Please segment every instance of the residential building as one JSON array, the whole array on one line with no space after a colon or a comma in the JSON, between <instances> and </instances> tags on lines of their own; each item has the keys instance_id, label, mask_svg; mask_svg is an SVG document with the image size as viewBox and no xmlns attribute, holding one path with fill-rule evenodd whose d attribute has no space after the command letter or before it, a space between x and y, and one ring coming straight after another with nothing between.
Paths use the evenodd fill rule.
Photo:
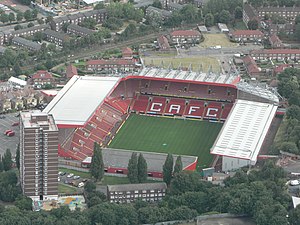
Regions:
<instances>
[{"instance_id":1,"label":"residential building","mask_svg":"<svg viewBox=\"0 0 300 225\"><path fill-rule=\"evenodd\" d=\"M271 23L269 26L270 34L286 33L284 34L289 35L293 35L295 30L295 24L285 23L287 24L275 24Z\"/></svg>"},{"instance_id":2,"label":"residential building","mask_svg":"<svg viewBox=\"0 0 300 225\"><path fill-rule=\"evenodd\" d=\"M195 30L176 30L172 32L170 34L172 42L176 44L189 44L193 43L194 44L199 43L201 39L201 33Z\"/></svg>"},{"instance_id":3,"label":"residential building","mask_svg":"<svg viewBox=\"0 0 300 225\"><path fill-rule=\"evenodd\" d=\"M253 20L257 20L259 23L259 19L257 15L256 14L255 10L250 4L246 3L244 3L243 6L243 21L247 27L248 22Z\"/></svg>"},{"instance_id":4,"label":"residential building","mask_svg":"<svg viewBox=\"0 0 300 225\"><path fill-rule=\"evenodd\" d=\"M79 24L85 20L83 19L91 18L95 20L98 24L103 22L103 21L107 19L107 13L106 9L102 9L98 10L92 10L84 12L77 13L56 18L53 19L50 24L52 29L56 31L60 31L62 28L63 24L67 23L76 24L78 25Z\"/></svg>"},{"instance_id":5,"label":"residential building","mask_svg":"<svg viewBox=\"0 0 300 225\"><path fill-rule=\"evenodd\" d=\"M226 24L220 23L216 24L218 25L218 27L222 33L228 33L229 31L229 30Z\"/></svg>"},{"instance_id":6,"label":"residential building","mask_svg":"<svg viewBox=\"0 0 300 225\"><path fill-rule=\"evenodd\" d=\"M74 65L70 64L69 64L66 69L66 78L69 79L73 77L74 75L78 75L78 73L77 69Z\"/></svg>"},{"instance_id":7,"label":"residential building","mask_svg":"<svg viewBox=\"0 0 300 225\"><path fill-rule=\"evenodd\" d=\"M27 82L21 79L11 76L8 80L8 83L14 87L20 87L18 88L25 87L27 84Z\"/></svg>"},{"instance_id":8,"label":"residential building","mask_svg":"<svg viewBox=\"0 0 300 225\"><path fill-rule=\"evenodd\" d=\"M3 32L0 32L0 46L4 45L5 36Z\"/></svg>"},{"instance_id":9,"label":"residential building","mask_svg":"<svg viewBox=\"0 0 300 225\"><path fill-rule=\"evenodd\" d=\"M254 59L250 56L248 55L243 58L243 63L249 76L253 77L257 77L262 74L261 69L261 67L260 69Z\"/></svg>"},{"instance_id":10,"label":"residential building","mask_svg":"<svg viewBox=\"0 0 300 225\"><path fill-rule=\"evenodd\" d=\"M264 19L265 15L271 16L276 15L281 17L287 20L288 21L295 21L296 18L299 14L300 16L300 7L278 7L266 6L268 7L262 7L255 9L257 10L257 14L258 16L261 20Z\"/></svg>"},{"instance_id":11,"label":"residential building","mask_svg":"<svg viewBox=\"0 0 300 225\"><path fill-rule=\"evenodd\" d=\"M71 35L81 36L81 37L93 34L94 32L95 34L95 31L75 24L70 24L67 28L67 33Z\"/></svg>"},{"instance_id":12,"label":"residential building","mask_svg":"<svg viewBox=\"0 0 300 225\"><path fill-rule=\"evenodd\" d=\"M203 33L207 33L208 31L207 27L204 25L199 26L197 27L199 31L199 32Z\"/></svg>"},{"instance_id":13,"label":"residential building","mask_svg":"<svg viewBox=\"0 0 300 225\"><path fill-rule=\"evenodd\" d=\"M174 2L170 2L168 5L168 9L172 11L180 10L185 6Z\"/></svg>"},{"instance_id":14,"label":"residential building","mask_svg":"<svg viewBox=\"0 0 300 225\"><path fill-rule=\"evenodd\" d=\"M35 110L33 111L29 111L21 112L20 117L20 181L23 194L31 198L35 201L38 200L57 200L58 196L58 181L57 177L58 171L58 129L52 115Z\"/></svg>"},{"instance_id":15,"label":"residential building","mask_svg":"<svg viewBox=\"0 0 300 225\"><path fill-rule=\"evenodd\" d=\"M256 60L260 60L271 59L281 61L286 60L284 59L299 60L300 58L300 49L263 49L259 50L254 50L250 52L250 56L251 56Z\"/></svg>"},{"instance_id":16,"label":"residential building","mask_svg":"<svg viewBox=\"0 0 300 225\"><path fill-rule=\"evenodd\" d=\"M45 35L45 39L50 42L53 43L58 46L63 46L64 43L68 40L69 40L69 36L62 33L58 32L48 29L43 32Z\"/></svg>"},{"instance_id":17,"label":"residential building","mask_svg":"<svg viewBox=\"0 0 300 225\"><path fill-rule=\"evenodd\" d=\"M107 186L107 197L109 202L114 203L130 203L135 201L136 200L141 199L142 201L153 202L160 201L166 195L167 187L166 183L162 182L160 183L146 183L132 184L110 185Z\"/></svg>"},{"instance_id":18,"label":"residential building","mask_svg":"<svg viewBox=\"0 0 300 225\"><path fill-rule=\"evenodd\" d=\"M127 59L132 59L133 57L133 52L131 48L127 47L123 49L122 52L122 58Z\"/></svg>"},{"instance_id":19,"label":"residential building","mask_svg":"<svg viewBox=\"0 0 300 225\"><path fill-rule=\"evenodd\" d=\"M232 40L238 42L262 42L263 38L264 38L264 34L259 30L237 30L235 31L234 31L230 34L229 35Z\"/></svg>"},{"instance_id":20,"label":"residential building","mask_svg":"<svg viewBox=\"0 0 300 225\"><path fill-rule=\"evenodd\" d=\"M160 51L169 51L170 49L169 41L168 40L164 35L160 35L157 39L158 46Z\"/></svg>"},{"instance_id":21,"label":"residential building","mask_svg":"<svg viewBox=\"0 0 300 225\"><path fill-rule=\"evenodd\" d=\"M152 6L149 6L146 10L146 15L152 16L156 15L157 16L163 20L164 20L170 17L172 13L169 11L162 9L157 8Z\"/></svg>"},{"instance_id":22,"label":"residential building","mask_svg":"<svg viewBox=\"0 0 300 225\"><path fill-rule=\"evenodd\" d=\"M271 34L273 35L269 36L269 41L272 48L283 48L284 46L282 42L276 34Z\"/></svg>"},{"instance_id":23,"label":"residential building","mask_svg":"<svg viewBox=\"0 0 300 225\"><path fill-rule=\"evenodd\" d=\"M11 110L12 109L12 105L10 99L7 98L5 94L0 92L0 112L6 112Z\"/></svg>"},{"instance_id":24,"label":"residential building","mask_svg":"<svg viewBox=\"0 0 300 225\"><path fill-rule=\"evenodd\" d=\"M39 51L41 49L41 45L38 44L38 43L31 41L27 40L27 39L20 37L14 37L12 40L12 44L22 47L26 48L31 51Z\"/></svg>"},{"instance_id":25,"label":"residential building","mask_svg":"<svg viewBox=\"0 0 300 225\"><path fill-rule=\"evenodd\" d=\"M18 30L14 31L11 32L12 35L10 36L15 37L20 36L24 37L28 37L32 36L36 33L39 32L43 32L45 30L50 28L50 26L46 24L42 24L44 25L38 25L31 27Z\"/></svg>"},{"instance_id":26,"label":"residential building","mask_svg":"<svg viewBox=\"0 0 300 225\"><path fill-rule=\"evenodd\" d=\"M50 72L43 70L39 70L32 76L31 81L34 86L39 88L43 86L44 85L48 84L53 86L54 84L55 86L55 80Z\"/></svg>"},{"instance_id":27,"label":"residential building","mask_svg":"<svg viewBox=\"0 0 300 225\"><path fill-rule=\"evenodd\" d=\"M153 4L154 0L135 0L134 3L136 4L132 5L136 8L148 7L149 6Z\"/></svg>"},{"instance_id":28,"label":"residential building","mask_svg":"<svg viewBox=\"0 0 300 225\"><path fill-rule=\"evenodd\" d=\"M101 59L103 60L89 60L87 63L87 70L90 71L101 71L110 73L121 72L133 72L136 67L135 62L134 60L120 59L115 59L105 60Z\"/></svg>"}]
</instances>

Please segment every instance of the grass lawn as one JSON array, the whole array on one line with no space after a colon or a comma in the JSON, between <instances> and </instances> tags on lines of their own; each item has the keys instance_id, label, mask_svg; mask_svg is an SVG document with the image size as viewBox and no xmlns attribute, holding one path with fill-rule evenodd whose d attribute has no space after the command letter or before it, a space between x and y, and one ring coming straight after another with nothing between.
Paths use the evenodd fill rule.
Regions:
<instances>
[{"instance_id":1,"label":"grass lawn","mask_svg":"<svg viewBox=\"0 0 300 225\"><path fill-rule=\"evenodd\" d=\"M212 57L197 56L199 57L187 57L179 58L171 57L167 58L159 57L143 57L145 65L156 66L160 66L164 68L168 68L169 64L171 63L173 64L173 68L178 68L180 64L184 67L188 68L191 63L192 65L192 70L196 72L200 71L199 70L199 66L203 65L202 66L202 70L203 72L207 72L210 67L212 67L212 71L217 72L221 71L220 70L220 65L216 58Z\"/></svg>"},{"instance_id":2,"label":"grass lawn","mask_svg":"<svg viewBox=\"0 0 300 225\"><path fill-rule=\"evenodd\" d=\"M209 166L213 158L213 157L209 152L222 126L222 123L213 123L206 121L176 119L132 114L118 132L108 147L123 149L141 151L165 153L171 153L179 155L185 155L198 156L198 166L202 167Z\"/></svg>"},{"instance_id":3,"label":"grass lawn","mask_svg":"<svg viewBox=\"0 0 300 225\"><path fill-rule=\"evenodd\" d=\"M73 63L72 62L73 66L78 67L85 67L86 66L86 62L84 61L80 61L77 63Z\"/></svg>"},{"instance_id":4,"label":"grass lawn","mask_svg":"<svg viewBox=\"0 0 300 225\"><path fill-rule=\"evenodd\" d=\"M130 183L127 177L123 177L111 176L104 176L104 178L102 182L101 183L101 184L106 185L111 185L124 184L128 184Z\"/></svg>"},{"instance_id":5,"label":"grass lawn","mask_svg":"<svg viewBox=\"0 0 300 225\"><path fill-rule=\"evenodd\" d=\"M71 186L59 183L58 186L58 191L59 193L72 194L76 192L76 188Z\"/></svg>"},{"instance_id":6,"label":"grass lawn","mask_svg":"<svg viewBox=\"0 0 300 225\"><path fill-rule=\"evenodd\" d=\"M225 34L203 34L204 36L204 41L199 44L200 47L207 48L213 46L219 45L223 47L232 47L237 46L237 44L229 41L229 40Z\"/></svg>"}]
</instances>

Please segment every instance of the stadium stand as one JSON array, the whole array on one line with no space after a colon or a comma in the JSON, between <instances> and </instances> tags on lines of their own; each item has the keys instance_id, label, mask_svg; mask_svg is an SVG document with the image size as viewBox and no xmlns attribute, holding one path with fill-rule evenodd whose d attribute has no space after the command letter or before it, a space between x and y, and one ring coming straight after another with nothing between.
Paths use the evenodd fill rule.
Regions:
<instances>
[{"instance_id":1,"label":"stadium stand","mask_svg":"<svg viewBox=\"0 0 300 225\"><path fill-rule=\"evenodd\" d=\"M259 97L268 101L279 101L272 92L257 87L253 88L247 84L239 84L240 89L227 81L237 77L226 76L226 81L224 77L208 74L187 71L165 70L161 70L153 68L145 68L141 71L140 76L130 76L122 78L108 78L86 77L74 76L70 81L46 108L45 111L53 114L61 133L59 155L70 157L76 160L82 160L92 155L94 142L97 142L104 146L108 143L113 134L114 134L130 112L157 114L169 116L182 116L188 118L194 118L221 121L225 121L230 114L235 101L241 91L243 98L249 98L249 95ZM83 111L76 115L71 113L77 110ZM83 89L85 90L79 96L78 92ZM101 90L101 86L105 86L105 90ZM83 103L87 105L83 109L82 105ZM205 82L199 81L211 81L211 83ZM92 87L89 83L93 83Z\"/></svg>"}]
</instances>

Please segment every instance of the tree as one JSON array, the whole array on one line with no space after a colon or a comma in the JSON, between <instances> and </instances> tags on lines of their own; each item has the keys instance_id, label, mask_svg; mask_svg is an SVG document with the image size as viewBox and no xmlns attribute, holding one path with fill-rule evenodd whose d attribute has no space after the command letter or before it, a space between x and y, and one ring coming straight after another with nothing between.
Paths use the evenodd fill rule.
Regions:
<instances>
[{"instance_id":1,"label":"tree","mask_svg":"<svg viewBox=\"0 0 300 225\"><path fill-rule=\"evenodd\" d=\"M6 171L10 170L12 166L12 156L10 150L11 149L6 149L6 153L5 151L3 158L2 159L3 165L3 169Z\"/></svg>"},{"instance_id":2,"label":"tree","mask_svg":"<svg viewBox=\"0 0 300 225\"><path fill-rule=\"evenodd\" d=\"M47 16L46 21L45 20L46 24L47 24L53 21L53 17L51 16Z\"/></svg>"},{"instance_id":3,"label":"tree","mask_svg":"<svg viewBox=\"0 0 300 225\"><path fill-rule=\"evenodd\" d=\"M173 221L174 220L190 220L196 217L197 215L197 211L186 206L180 206L172 211L170 215Z\"/></svg>"},{"instance_id":4,"label":"tree","mask_svg":"<svg viewBox=\"0 0 300 225\"><path fill-rule=\"evenodd\" d=\"M96 190L96 184L93 182L89 180L89 181L86 182L84 188L85 191L88 192L92 192Z\"/></svg>"},{"instance_id":5,"label":"tree","mask_svg":"<svg viewBox=\"0 0 300 225\"><path fill-rule=\"evenodd\" d=\"M250 20L247 24L248 28L251 30L257 30L258 28L258 21L256 20Z\"/></svg>"},{"instance_id":6,"label":"tree","mask_svg":"<svg viewBox=\"0 0 300 225\"><path fill-rule=\"evenodd\" d=\"M165 181L168 186L171 182L173 171L173 155L169 153L166 158L165 162L163 166L163 177L164 183Z\"/></svg>"},{"instance_id":7,"label":"tree","mask_svg":"<svg viewBox=\"0 0 300 225\"><path fill-rule=\"evenodd\" d=\"M92 18L87 18L82 21L80 25L87 28L91 29L95 29L95 27L97 24L96 20Z\"/></svg>"},{"instance_id":8,"label":"tree","mask_svg":"<svg viewBox=\"0 0 300 225\"><path fill-rule=\"evenodd\" d=\"M181 157L182 156L178 156L175 163L174 170L174 174L181 172L183 168Z\"/></svg>"},{"instance_id":9,"label":"tree","mask_svg":"<svg viewBox=\"0 0 300 225\"><path fill-rule=\"evenodd\" d=\"M15 202L15 207L16 205L19 209L24 210L31 210L32 208L32 199L28 197L24 196L21 196L17 197L17 198Z\"/></svg>"},{"instance_id":10,"label":"tree","mask_svg":"<svg viewBox=\"0 0 300 225\"><path fill-rule=\"evenodd\" d=\"M31 22L29 23L28 23L27 27L29 28L34 26L35 25Z\"/></svg>"},{"instance_id":11,"label":"tree","mask_svg":"<svg viewBox=\"0 0 300 225\"><path fill-rule=\"evenodd\" d=\"M231 18L231 15L229 11L227 10L222 10L219 15L219 22L224 23L226 24L230 22Z\"/></svg>"},{"instance_id":12,"label":"tree","mask_svg":"<svg viewBox=\"0 0 300 225\"><path fill-rule=\"evenodd\" d=\"M8 17L10 23L11 23L16 20L15 15L14 13L10 13Z\"/></svg>"},{"instance_id":13,"label":"tree","mask_svg":"<svg viewBox=\"0 0 300 225\"><path fill-rule=\"evenodd\" d=\"M104 174L104 166L102 154L102 151L98 143L96 141L94 144L94 149L91 164L90 170L91 174L96 180L100 180L103 178Z\"/></svg>"},{"instance_id":14,"label":"tree","mask_svg":"<svg viewBox=\"0 0 300 225\"><path fill-rule=\"evenodd\" d=\"M296 26L298 24L300 24L300 15L297 15L295 21Z\"/></svg>"},{"instance_id":15,"label":"tree","mask_svg":"<svg viewBox=\"0 0 300 225\"><path fill-rule=\"evenodd\" d=\"M298 23L295 27L295 31L294 35L297 40L300 40L300 23Z\"/></svg>"},{"instance_id":16,"label":"tree","mask_svg":"<svg viewBox=\"0 0 300 225\"><path fill-rule=\"evenodd\" d=\"M37 21L40 25L44 24L44 20L42 18L38 18Z\"/></svg>"},{"instance_id":17,"label":"tree","mask_svg":"<svg viewBox=\"0 0 300 225\"><path fill-rule=\"evenodd\" d=\"M0 154L0 172L4 171L3 170L3 165L2 156Z\"/></svg>"},{"instance_id":18,"label":"tree","mask_svg":"<svg viewBox=\"0 0 300 225\"><path fill-rule=\"evenodd\" d=\"M128 164L128 172L127 176L130 182L133 183L138 183L139 179L138 178L138 162L137 153L133 152Z\"/></svg>"},{"instance_id":19,"label":"tree","mask_svg":"<svg viewBox=\"0 0 300 225\"><path fill-rule=\"evenodd\" d=\"M104 3L100 2L101 3L96 4L94 8L94 10L104 9L105 7Z\"/></svg>"},{"instance_id":20,"label":"tree","mask_svg":"<svg viewBox=\"0 0 300 225\"><path fill-rule=\"evenodd\" d=\"M280 149L281 150L285 152L289 152L295 154L299 154L299 150L296 144L292 142L283 142L282 144L281 142Z\"/></svg>"},{"instance_id":21,"label":"tree","mask_svg":"<svg viewBox=\"0 0 300 225\"><path fill-rule=\"evenodd\" d=\"M14 28L14 30L24 29L23 28L22 26L18 24L18 26L17 24Z\"/></svg>"},{"instance_id":22,"label":"tree","mask_svg":"<svg viewBox=\"0 0 300 225\"><path fill-rule=\"evenodd\" d=\"M300 120L300 107L296 105L294 105L290 106L287 110L286 115L288 119L294 119L292 118L299 120Z\"/></svg>"},{"instance_id":23,"label":"tree","mask_svg":"<svg viewBox=\"0 0 300 225\"><path fill-rule=\"evenodd\" d=\"M24 13L24 18L27 22L31 20L32 18L32 14L30 10L26 10Z\"/></svg>"},{"instance_id":24,"label":"tree","mask_svg":"<svg viewBox=\"0 0 300 225\"><path fill-rule=\"evenodd\" d=\"M16 19L19 23L24 17L23 13L22 12L18 12L16 18Z\"/></svg>"},{"instance_id":25,"label":"tree","mask_svg":"<svg viewBox=\"0 0 300 225\"><path fill-rule=\"evenodd\" d=\"M243 11L242 7L238 6L237 6L234 11L234 15L235 19L241 19L243 16Z\"/></svg>"},{"instance_id":26,"label":"tree","mask_svg":"<svg viewBox=\"0 0 300 225\"><path fill-rule=\"evenodd\" d=\"M7 23L9 21L9 17L6 13L2 13L0 16L0 21L3 23Z\"/></svg>"},{"instance_id":27,"label":"tree","mask_svg":"<svg viewBox=\"0 0 300 225\"><path fill-rule=\"evenodd\" d=\"M145 183L143 182L147 181L147 175L148 177L147 170L147 163L142 154L143 153L140 153L138 159L138 166L137 164L138 170L138 179L139 183Z\"/></svg>"},{"instance_id":28,"label":"tree","mask_svg":"<svg viewBox=\"0 0 300 225\"><path fill-rule=\"evenodd\" d=\"M158 0L154 0L153 4L151 5L154 7L161 9L163 8L162 3Z\"/></svg>"},{"instance_id":29,"label":"tree","mask_svg":"<svg viewBox=\"0 0 300 225\"><path fill-rule=\"evenodd\" d=\"M205 22L205 26L206 26L210 27L214 25L214 18L213 14L209 13L205 15L205 20L204 18Z\"/></svg>"},{"instance_id":30,"label":"tree","mask_svg":"<svg viewBox=\"0 0 300 225\"><path fill-rule=\"evenodd\" d=\"M16 165L19 171L20 167L20 144L18 144L17 147L16 152L16 156L15 161L16 159Z\"/></svg>"},{"instance_id":31,"label":"tree","mask_svg":"<svg viewBox=\"0 0 300 225\"><path fill-rule=\"evenodd\" d=\"M296 225L300 224L300 208L299 204L296 208L291 211L289 221L291 225Z\"/></svg>"},{"instance_id":32,"label":"tree","mask_svg":"<svg viewBox=\"0 0 300 225\"><path fill-rule=\"evenodd\" d=\"M37 9L33 9L31 12L33 20L34 19L36 19L38 14L38 10Z\"/></svg>"}]
</instances>

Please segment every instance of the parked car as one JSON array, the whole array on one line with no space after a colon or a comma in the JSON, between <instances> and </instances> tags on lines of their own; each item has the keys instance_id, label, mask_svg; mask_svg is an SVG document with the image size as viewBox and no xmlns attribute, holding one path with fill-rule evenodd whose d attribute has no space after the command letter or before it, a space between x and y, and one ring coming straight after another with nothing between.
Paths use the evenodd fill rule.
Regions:
<instances>
[{"instance_id":1,"label":"parked car","mask_svg":"<svg viewBox=\"0 0 300 225\"><path fill-rule=\"evenodd\" d=\"M10 137L15 135L15 132L13 131L9 132L8 131L7 136L9 136Z\"/></svg>"},{"instance_id":2,"label":"parked car","mask_svg":"<svg viewBox=\"0 0 300 225\"><path fill-rule=\"evenodd\" d=\"M58 177L58 182L60 182L60 177Z\"/></svg>"},{"instance_id":3,"label":"parked car","mask_svg":"<svg viewBox=\"0 0 300 225\"><path fill-rule=\"evenodd\" d=\"M6 117L4 115L0 115L0 119L5 119Z\"/></svg>"},{"instance_id":4,"label":"parked car","mask_svg":"<svg viewBox=\"0 0 300 225\"><path fill-rule=\"evenodd\" d=\"M67 178L71 178L75 175L72 173L71 173L67 175Z\"/></svg>"},{"instance_id":5,"label":"parked car","mask_svg":"<svg viewBox=\"0 0 300 225\"><path fill-rule=\"evenodd\" d=\"M80 179L80 176L77 175L72 178L74 179Z\"/></svg>"},{"instance_id":6,"label":"parked car","mask_svg":"<svg viewBox=\"0 0 300 225\"><path fill-rule=\"evenodd\" d=\"M4 133L4 135L6 135L10 132L12 132L12 130L6 130Z\"/></svg>"},{"instance_id":7,"label":"parked car","mask_svg":"<svg viewBox=\"0 0 300 225\"><path fill-rule=\"evenodd\" d=\"M61 172L60 170L59 175L62 176L66 175L66 172L62 171Z\"/></svg>"},{"instance_id":8,"label":"parked car","mask_svg":"<svg viewBox=\"0 0 300 225\"><path fill-rule=\"evenodd\" d=\"M80 188L84 187L84 183L82 182L81 181L78 185L78 188Z\"/></svg>"},{"instance_id":9,"label":"parked car","mask_svg":"<svg viewBox=\"0 0 300 225\"><path fill-rule=\"evenodd\" d=\"M11 124L13 125L11 126L19 126L19 122L15 122Z\"/></svg>"}]
</instances>

